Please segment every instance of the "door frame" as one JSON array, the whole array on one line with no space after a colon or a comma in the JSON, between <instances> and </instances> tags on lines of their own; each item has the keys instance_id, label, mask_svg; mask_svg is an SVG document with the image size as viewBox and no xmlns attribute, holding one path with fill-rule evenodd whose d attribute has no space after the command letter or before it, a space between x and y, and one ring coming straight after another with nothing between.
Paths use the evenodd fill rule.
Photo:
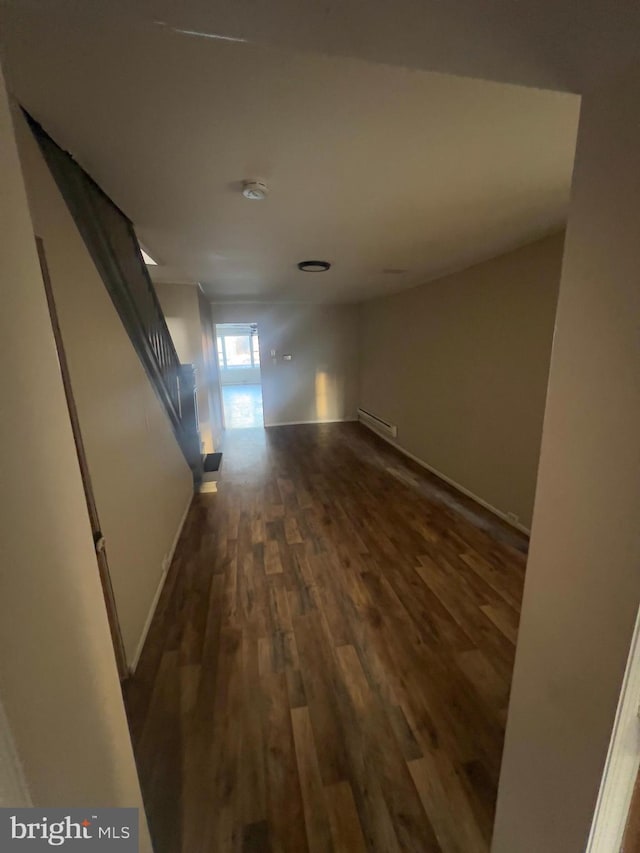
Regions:
<instances>
[{"instance_id":1,"label":"door frame","mask_svg":"<svg viewBox=\"0 0 640 853\"><path fill-rule=\"evenodd\" d=\"M121 683L129 676L129 672L108 563L105 540L102 532L77 410L73 393L69 369L63 341L48 267L43 239L36 235L35 239L43 281L66 399L79 465L93 539L97 563L105 604L117 668Z\"/></svg>"},{"instance_id":2,"label":"door frame","mask_svg":"<svg viewBox=\"0 0 640 853\"><path fill-rule=\"evenodd\" d=\"M621 849L640 762L640 609L637 615L616 715L587 846L586 853L610 853Z\"/></svg>"},{"instance_id":3,"label":"door frame","mask_svg":"<svg viewBox=\"0 0 640 853\"><path fill-rule=\"evenodd\" d=\"M260 336L259 323L256 321L235 321L217 322L213 321L214 341L214 350L217 368L217 382L220 405L222 428L224 432L227 429L224 402L222 378L222 370L224 367L220 365L220 361L218 351L218 326L248 325L256 327L256 334L260 344ZM262 400L263 418L262 428L264 429L266 425L264 414L264 402L263 369L262 354L260 351L260 362L259 366L260 378L260 391Z\"/></svg>"}]
</instances>

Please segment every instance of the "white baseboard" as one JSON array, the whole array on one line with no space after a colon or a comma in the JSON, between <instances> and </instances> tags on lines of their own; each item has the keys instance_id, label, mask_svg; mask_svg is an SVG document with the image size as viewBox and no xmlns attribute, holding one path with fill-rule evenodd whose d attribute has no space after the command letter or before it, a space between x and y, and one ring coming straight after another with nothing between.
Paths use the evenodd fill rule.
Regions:
<instances>
[{"instance_id":1,"label":"white baseboard","mask_svg":"<svg viewBox=\"0 0 640 853\"><path fill-rule=\"evenodd\" d=\"M191 494L178 526L174 539L165 560L165 565L162 573L155 593L133 658L129 666L130 673L134 674L138 664L158 603L161 594L174 556L175 551L183 529L187 516L193 500L193 494Z\"/></svg>"},{"instance_id":2,"label":"white baseboard","mask_svg":"<svg viewBox=\"0 0 640 853\"><path fill-rule=\"evenodd\" d=\"M328 419L320 419L299 421L281 422L265 422L264 427L274 427L296 425L318 424L329 423L336 423L357 421L357 417L344 417L346 418Z\"/></svg>"},{"instance_id":3,"label":"white baseboard","mask_svg":"<svg viewBox=\"0 0 640 853\"><path fill-rule=\"evenodd\" d=\"M380 438L416 463L483 507L499 517L510 525L526 535L530 535L530 529L519 522L516 522L505 513L489 503L468 489L407 450L391 438L382 434L363 421L359 422Z\"/></svg>"}]
</instances>

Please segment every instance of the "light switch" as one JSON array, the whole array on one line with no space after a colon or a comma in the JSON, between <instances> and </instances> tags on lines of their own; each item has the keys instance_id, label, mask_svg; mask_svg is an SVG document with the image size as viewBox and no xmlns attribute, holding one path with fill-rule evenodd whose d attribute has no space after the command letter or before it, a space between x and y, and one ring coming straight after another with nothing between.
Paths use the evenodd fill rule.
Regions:
<instances>
[{"instance_id":1,"label":"light switch","mask_svg":"<svg viewBox=\"0 0 640 853\"><path fill-rule=\"evenodd\" d=\"M283 360L290 361L292 360L292 355L290 354L284 354L283 356Z\"/></svg>"}]
</instances>

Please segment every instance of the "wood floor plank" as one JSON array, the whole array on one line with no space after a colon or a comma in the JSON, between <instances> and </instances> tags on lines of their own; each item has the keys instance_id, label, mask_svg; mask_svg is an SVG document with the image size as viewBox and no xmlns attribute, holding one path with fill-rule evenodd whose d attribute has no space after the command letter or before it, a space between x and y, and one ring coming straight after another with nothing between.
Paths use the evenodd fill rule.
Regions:
<instances>
[{"instance_id":1,"label":"wood floor plank","mask_svg":"<svg viewBox=\"0 0 640 853\"><path fill-rule=\"evenodd\" d=\"M505 637L515 646L517 641L518 625L519 620L516 613L510 608L506 606L501 602L496 602L479 607L483 612L498 628Z\"/></svg>"},{"instance_id":2,"label":"wood floor plank","mask_svg":"<svg viewBox=\"0 0 640 853\"><path fill-rule=\"evenodd\" d=\"M227 432L218 493L194 498L136 673L126 686L126 706L156 853L301 853L305 851L489 853L526 558L526 538L355 424L328 424Z\"/></svg>"},{"instance_id":3,"label":"wood floor plank","mask_svg":"<svg viewBox=\"0 0 640 853\"><path fill-rule=\"evenodd\" d=\"M242 707L240 723L242 730L239 776L239 791L241 803L240 821L246 826L263 824L267 817L267 806L264 737L264 726L258 646L258 642L243 635L242 658Z\"/></svg>"},{"instance_id":4,"label":"wood floor plank","mask_svg":"<svg viewBox=\"0 0 640 853\"><path fill-rule=\"evenodd\" d=\"M317 742L322 745L318 757L323 784L327 785L348 779L348 768L345 755L344 732L340 722L340 717L335 694L335 683L331 667L331 651L321 642L324 636L319 615L316 611L294 620L295 631L300 657L305 664L301 671L305 693Z\"/></svg>"},{"instance_id":5,"label":"wood floor plank","mask_svg":"<svg viewBox=\"0 0 640 853\"><path fill-rule=\"evenodd\" d=\"M445 853L483 853L487 848L487 843L477 823L472 810L453 767L443 753L430 753L426 756L410 762L408 766L426 812L432 820L441 849Z\"/></svg>"},{"instance_id":6,"label":"wood floor plank","mask_svg":"<svg viewBox=\"0 0 640 853\"><path fill-rule=\"evenodd\" d=\"M303 853L308 850L305 819L290 713L288 705L285 673L274 673L262 679L265 709L264 727L265 735L265 759L267 802L267 817L272 848L283 853Z\"/></svg>"},{"instance_id":7,"label":"wood floor plank","mask_svg":"<svg viewBox=\"0 0 640 853\"><path fill-rule=\"evenodd\" d=\"M351 787L348 782L340 782L325 788L325 792L334 847L336 851L349 851L349 853L365 853L366 847L355 804Z\"/></svg>"},{"instance_id":8,"label":"wood floor plank","mask_svg":"<svg viewBox=\"0 0 640 853\"><path fill-rule=\"evenodd\" d=\"M509 696L509 683L499 676L486 657L478 648L462 652L456 658L459 669L465 674L469 681L490 708L502 709L507 707Z\"/></svg>"},{"instance_id":9,"label":"wood floor plank","mask_svg":"<svg viewBox=\"0 0 640 853\"><path fill-rule=\"evenodd\" d=\"M405 766L400 748L396 740L389 720L370 688L355 648L351 646L343 646L337 649L337 656L344 678L344 682L354 710L354 723L359 725L362 738L362 756L366 775L375 778L376 785L369 785L373 790L378 789L390 818L394 834L400 849L426 853L440 850L430 822L425 814ZM389 841L374 845L381 850L388 849ZM377 817L382 813L380 802L374 804ZM351 752L352 746L350 738L347 743L347 750ZM366 822L371 825L371 815Z\"/></svg>"},{"instance_id":10,"label":"wood floor plank","mask_svg":"<svg viewBox=\"0 0 640 853\"><path fill-rule=\"evenodd\" d=\"M307 706L291 709L293 733L304 808L305 822L310 853L330 853L333 849L333 845L318 762L315 741Z\"/></svg>"},{"instance_id":11,"label":"wood floor plank","mask_svg":"<svg viewBox=\"0 0 640 853\"><path fill-rule=\"evenodd\" d=\"M269 539L265 545L265 571L268 575L282 573L283 569L279 544L277 539Z\"/></svg>"}]
</instances>

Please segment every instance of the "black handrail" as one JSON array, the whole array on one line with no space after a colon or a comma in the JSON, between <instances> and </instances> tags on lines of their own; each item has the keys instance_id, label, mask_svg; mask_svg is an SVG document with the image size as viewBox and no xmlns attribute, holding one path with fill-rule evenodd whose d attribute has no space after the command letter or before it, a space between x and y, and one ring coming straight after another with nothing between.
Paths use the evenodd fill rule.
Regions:
<instances>
[{"instance_id":1,"label":"black handrail","mask_svg":"<svg viewBox=\"0 0 640 853\"><path fill-rule=\"evenodd\" d=\"M29 114L24 112L30 127L134 347L169 417L179 444L197 482L201 479L202 459L199 446L196 408L192 404L194 392L193 371L185 370L178 357L130 220L68 152L64 151Z\"/></svg>"}]
</instances>

